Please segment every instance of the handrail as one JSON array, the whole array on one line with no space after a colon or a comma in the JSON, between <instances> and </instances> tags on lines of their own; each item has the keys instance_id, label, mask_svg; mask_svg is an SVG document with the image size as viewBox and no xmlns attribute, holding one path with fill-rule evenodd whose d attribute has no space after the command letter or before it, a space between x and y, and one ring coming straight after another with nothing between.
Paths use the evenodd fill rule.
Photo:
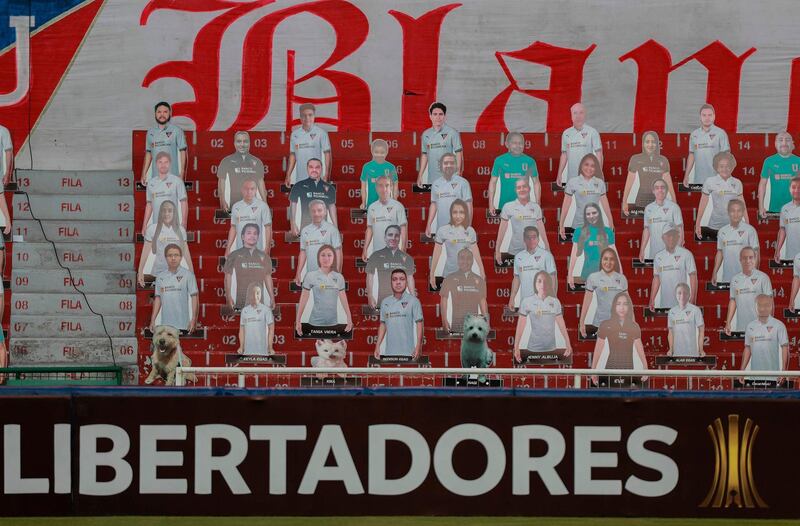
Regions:
<instances>
[{"instance_id":1,"label":"handrail","mask_svg":"<svg viewBox=\"0 0 800 526\"><path fill-rule=\"evenodd\" d=\"M103 373L111 373L108 375L109 381L113 375L113 382L117 385L122 385L122 378L123 376L122 367L115 365L60 365L38 366L15 366L0 368L0 376L18 381L23 379L23 375L30 375L35 377L29 381L34 384L36 381L47 380L47 375L54 375L55 377L52 381L56 383L59 379L57 375L84 374L95 375L100 375ZM88 383L92 379L96 380L101 377L96 378L88 378L82 379Z\"/></svg>"},{"instance_id":2,"label":"handrail","mask_svg":"<svg viewBox=\"0 0 800 526\"><path fill-rule=\"evenodd\" d=\"M800 371L757 371L723 370L629 369L581 369L559 368L454 368L378 367L332 368L292 367L193 367L177 367L175 377L176 385L182 386L185 382L185 375L190 373L252 375L262 374L271 375L292 375L296 374L311 375L325 374L348 375L413 376L440 375L456 376L471 375L502 376L575 376L577 381L582 376L638 376L659 377L750 378L768 378L773 377L800 378Z\"/></svg>"}]
</instances>

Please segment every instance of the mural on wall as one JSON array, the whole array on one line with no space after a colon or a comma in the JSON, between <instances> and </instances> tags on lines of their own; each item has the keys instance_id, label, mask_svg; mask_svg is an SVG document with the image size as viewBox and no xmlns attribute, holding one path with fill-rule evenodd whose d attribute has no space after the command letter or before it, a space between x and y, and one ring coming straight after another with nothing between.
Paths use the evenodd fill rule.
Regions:
<instances>
[{"instance_id":1,"label":"mural on wall","mask_svg":"<svg viewBox=\"0 0 800 526\"><path fill-rule=\"evenodd\" d=\"M11 130L18 153L31 135L38 168L68 168L86 162L80 151L97 150L96 164L108 168L130 167L130 130L145 128L154 103L162 99L174 103L175 124L198 130L286 130L298 124L296 107L310 101L319 107L318 123L335 130L421 131L428 126L427 106L436 99L448 103L448 123L463 131L561 131L570 126L569 106L581 99L587 105L588 121L600 131L655 131L686 132L696 126L698 105L709 101L717 110L717 124L730 132L800 130L800 49L791 48L788 28L779 21L800 8L792 2L779 2L774 12L750 17L753 8L742 2L738 10L721 1L703 4L704 17L718 21L714 26L703 25L696 5L678 2L672 7L649 1L608 14L608 8L512 1L501 11L490 1L433 4L419 1L371 2L339 0L300 1L250 0L151 0L143 4L116 0L14 0L0 14L0 106L0 122ZM644 18L665 20L655 28L637 22ZM24 166L26 156L18 156L18 166Z\"/></svg>"}]
</instances>

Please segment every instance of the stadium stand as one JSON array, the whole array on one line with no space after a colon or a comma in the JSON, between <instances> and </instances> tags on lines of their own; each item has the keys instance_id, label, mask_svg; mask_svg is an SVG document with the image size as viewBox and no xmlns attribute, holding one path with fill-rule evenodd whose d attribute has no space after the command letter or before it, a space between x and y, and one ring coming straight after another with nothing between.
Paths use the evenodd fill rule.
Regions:
<instances>
[{"instance_id":1,"label":"stadium stand","mask_svg":"<svg viewBox=\"0 0 800 526\"><path fill-rule=\"evenodd\" d=\"M429 195L412 191L418 167L419 135L411 132L370 133L338 131L330 133L333 162L331 180L336 184L339 227L344 237L344 276L349 285L348 296L353 313L354 328L346 362L351 366L365 366L375 344L378 316L362 314L362 306L367 305L363 268L357 265L363 245L365 219L350 212L361 204L359 176L362 164L369 160L370 140L380 137L388 141L390 148L388 160L397 166L400 183L399 201L406 206L409 223L409 253L416 259L418 284L425 283L433 244L420 242L420 234L424 232ZM233 132L191 132L186 134L189 145L189 230L196 233L190 245L200 292L200 324L206 327L200 338L185 339L181 344L194 365L224 366L225 355L237 351L238 319L223 311L224 295L220 258L224 253L229 224L218 213L216 166L232 149ZM489 309L496 338L488 344L497 353L496 366L511 367L515 319L505 311L513 275L511 268L496 268L492 259L499 218L487 218L487 191L493 159L506 151L502 133L462 133L465 164L464 175L472 184L475 210L473 220L486 273ZM645 316L653 270L636 265L642 228L641 219L621 216L621 200L630 157L641 152L640 138L632 134L601 133L605 160L603 168L616 228L616 245L629 287L650 368L667 349L666 317ZM743 342L722 340L719 335L725 321L729 292L705 289L714 265L715 243L694 241L692 229L700 192L679 192L677 199L684 213L685 247L695 255L700 283L696 304L704 309L706 325L705 352L716 357L718 369L739 368ZM296 340L293 331L294 310L300 294L288 288L295 271L297 248L276 234L271 252L276 293L275 352L288 354L287 366L309 366L315 342ZM273 214L273 230L277 233L289 230L287 215L288 198L281 190L288 153L287 134L276 132L251 132L251 153L264 161L268 202ZM526 133L526 153L536 158L543 189L541 203L550 240L556 240L561 194L550 190L558 163L560 134ZM757 218L757 189L762 161L773 152L774 134L731 134L731 150L738 163L733 174L744 182L744 196L751 218ZM435 329L440 326L439 295L420 285L419 292L425 319L424 355L429 355L432 367L459 365L459 340L437 339ZM758 221L757 227L762 244L761 269L771 275L776 297L775 315L781 320L791 287L791 269L769 267L778 225L776 218ZM559 287L558 294L575 354L573 367L590 367L593 342L579 341L577 329L583 294ZM136 295L139 373L140 381L148 373L149 342L142 332L149 322L152 290L138 288ZM662 153L669 158L675 185L682 179L688 147L688 134L663 134ZM572 244L556 241L551 245L562 284ZM140 173L143 156L144 131L133 131L133 173ZM135 222L140 223L144 207L144 191L135 191ZM796 367L796 355L792 354L789 367Z\"/></svg>"}]
</instances>

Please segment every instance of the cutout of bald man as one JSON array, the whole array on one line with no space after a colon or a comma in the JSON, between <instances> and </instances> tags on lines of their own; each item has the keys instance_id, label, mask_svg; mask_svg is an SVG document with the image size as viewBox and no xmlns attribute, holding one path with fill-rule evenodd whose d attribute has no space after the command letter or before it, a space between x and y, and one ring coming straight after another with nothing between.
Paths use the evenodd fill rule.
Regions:
<instances>
[{"instance_id":1,"label":"cutout of bald man","mask_svg":"<svg viewBox=\"0 0 800 526\"><path fill-rule=\"evenodd\" d=\"M573 126L562 132L561 151L556 181L559 186L565 186L569 179L579 176L579 168L581 160L588 154L594 154L597 158L601 168L603 163L602 145L599 133L592 127L586 124L586 111L583 103L576 103L570 109ZM564 172L566 167L566 175Z\"/></svg>"}]
</instances>

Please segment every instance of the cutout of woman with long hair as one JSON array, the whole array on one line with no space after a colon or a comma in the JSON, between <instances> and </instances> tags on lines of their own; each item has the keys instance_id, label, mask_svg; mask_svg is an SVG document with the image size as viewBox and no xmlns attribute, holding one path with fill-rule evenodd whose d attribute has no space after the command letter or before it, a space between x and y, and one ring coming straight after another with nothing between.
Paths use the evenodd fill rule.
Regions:
<instances>
[{"instance_id":1,"label":"cutout of woman with long hair","mask_svg":"<svg viewBox=\"0 0 800 526\"><path fill-rule=\"evenodd\" d=\"M598 270L600 266L600 255L603 250L610 247L616 251L614 246L615 238L613 230L605 225L603 219L599 205L592 203L588 203L583 210L584 224L573 232L573 244L569 260L568 283L571 288L575 289L575 267L579 256L584 256L583 264L579 276L582 282L585 282L589 275Z\"/></svg>"},{"instance_id":2,"label":"cutout of woman with long hair","mask_svg":"<svg viewBox=\"0 0 800 526\"><path fill-rule=\"evenodd\" d=\"M186 266L193 273L193 266L186 240L186 231L181 225L175 204L171 201L163 201L159 209L157 222L149 225L144 236L144 243L141 252L137 275L137 280L140 286L145 287L145 268L151 253L155 258L148 274L152 276L156 276L168 268L164 250L168 244L176 244L181 248Z\"/></svg>"},{"instance_id":3,"label":"cutout of woman with long hair","mask_svg":"<svg viewBox=\"0 0 800 526\"><path fill-rule=\"evenodd\" d=\"M347 319L343 332L349 332L352 328L352 319L345 289L346 285L344 277L337 270L336 252L333 246L325 244L317 251L317 261L318 269L308 272L303 279L303 288L296 313L295 328L298 334L306 334L301 322L302 316L310 297L310 291L314 292L314 302L308 323L312 327L334 327L338 325L338 301L343 306Z\"/></svg>"}]
</instances>

